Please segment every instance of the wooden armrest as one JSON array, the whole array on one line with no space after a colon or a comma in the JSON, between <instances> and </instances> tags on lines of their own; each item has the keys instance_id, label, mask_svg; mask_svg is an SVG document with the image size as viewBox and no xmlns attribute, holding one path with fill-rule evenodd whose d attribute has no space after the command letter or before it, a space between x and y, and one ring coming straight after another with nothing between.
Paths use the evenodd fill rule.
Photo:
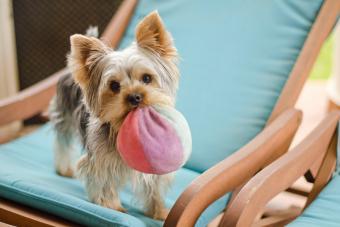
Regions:
<instances>
[{"instance_id":1,"label":"wooden armrest","mask_svg":"<svg viewBox=\"0 0 340 227\"><path fill-rule=\"evenodd\" d=\"M242 184L252 177L262 168L280 156L287 151L293 137L301 121L302 112L295 109L289 109L283 113L271 123L251 141L245 146L227 158L206 171L194 180L180 196L171 210L165 222L165 226L193 226L202 212L213 202L224 195Z\"/></svg>"},{"instance_id":2,"label":"wooden armrest","mask_svg":"<svg viewBox=\"0 0 340 227\"><path fill-rule=\"evenodd\" d=\"M54 74L42 81L26 89L11 97L0 100L0 126L18 120L23 120L33 116L36 114L40 113L47 108L49 102L54 95L56 90L56 85L60 77L69 73L69 69L65 68ZM137 0L126 0L121 5L116 14L115 14L103 33L101 39L113 48L117 46L123 35L133 13L134 9L137 4Z\"/></svg>"},{"instance_id":3,"label":"wooden armrest","mask_svg":"<svg viewBox=\"0 0 340 227\"><path fill-rule=\"evenodd\" d=\"M325 157L326 153L329 149L331 142L335 144L335 133L340 117L340 111L330 113L301 143L283 156L269 165L253 177L240 191L230 205L223 218L220 226L251 226L254 222L258 212L263 209L268 202L275 196L289 187L300 177L304 175L311 167L317 159L321 156ZM333 167L328 167L328 173L332 168Z\"/></svg>"},{"instance_id":4,"label":"wooden armrest","mask_svg":"<svg viewBox=\"0 0 340 227\"><path fill-rule=\"evenodd\" d=\"M57 83L60 77L69 73L67 69L65 68L40 82L24 90L13 96L0 100L0 125L4 125L13 121L26 119L39 113L43 111L47 107L50 100L55 93Z\"/></svg>"}]
</instances>

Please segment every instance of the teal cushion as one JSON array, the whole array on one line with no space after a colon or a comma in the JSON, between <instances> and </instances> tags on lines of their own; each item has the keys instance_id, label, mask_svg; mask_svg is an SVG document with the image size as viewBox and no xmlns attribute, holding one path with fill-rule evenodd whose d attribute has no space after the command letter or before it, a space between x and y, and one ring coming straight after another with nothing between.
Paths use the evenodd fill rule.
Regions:
<instances>
[{"instance_id":1,"label":"teal cushion","mask_svg":"<svg viewBox=\"0 0 340 227\"><path fill-rule=\"evenodd\" d=\"M161 226L162 222L153 220L143 215L140 208L132 199L132 194L129 189L124 190L120 195L123 205L128 209L128 213L123 213L102 207L89 202L85 193L84 188L78 180L74 179L65 178L55 174L53 163L52 147L54 134L49 124L30 135L14 141L8 144L0 145L0 196L47 212L83 225L94 226ZM174 183L166 198L166 203L168 207L172 206L178 197L193 179L197 177L199 173L183 168L177 172ZM205 226L214 217L223 210L227 202L228 197L227 195L210 206L199 219L197 226Z\"/></svg>"},{"instance_id":2,"label":"teal cushion","mask_svg":"<svg viewBox=\"0 0 340 227\"><path fill-rule=\"evenodd\" d=\"M180 66L182 75L178 98L177 107L188 120L192 130L193 142L193 153L186 167L178 172L174 185L167 197L167 205L171 205L189 182L205 170L234 152L244 145L262 130L276 102L321 5L322 0L263 0L259 1L245 0L214 1L214 5L202 0L175 0L169 1L141 0L138 6L120 47L127 46L134 38L134 27L139 20L154 9L158 9L168 28L173 35L182 60ZM52 136L48 126L34 134L0 147L0 196L8 198L85 225L108 225L143 226L161 225L161 222L157 222L143 216L130 199L131 195L128 190L121 194L123 203L129 210L129 215L103 208L88 202L81 184L76 180L63 178L54 174L52 156ZM198 225L203 226L215 215L222 210L227 200L226 196L207 209L200 219Z\"/></svg>"},{"instance_id":3,"label":"teal cushion","mask_svg":"<svg viewBox=\"0 0 340 227\"><path fill-rule=\"evenodd\" d=\"M301 216L300 216L290 224L287 226L292 227L340 227L340 176L336 174L335 176L310 205L303 213Z\"/></svg>"},{"instance_id":4,"label":"teal cushion","mask_svg":"<svg viewBox=\"0 0 340 227\"><path fill-rule=\"evenodd\" d=\"M134 15L120 47L126 47L134 38L134 31L136 23L154 9L158 10L168 29L172 33L181 58L180 69L182 77L179 88L177 107L187 119L191 127L193 139L193 152L186 167L201 172L230 155L243 146L262 130L280 94L290 72L300 52L302 46L320 8L322 0L242 0L215 1L209 4L206 0L141 0Z\"/></svg>"}]
</instances>

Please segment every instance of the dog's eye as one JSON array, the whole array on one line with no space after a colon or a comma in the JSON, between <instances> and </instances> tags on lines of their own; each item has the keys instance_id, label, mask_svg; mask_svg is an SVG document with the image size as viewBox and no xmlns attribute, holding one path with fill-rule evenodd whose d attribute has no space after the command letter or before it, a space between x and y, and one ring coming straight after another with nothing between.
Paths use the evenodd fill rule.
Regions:
<instances>
[{"instance_id":1,"label":"dog's eye","mask_svg":"<svg viewBox=\"0 0 340 227\"><path fill-rule=\"evenodd\" d=\"M142 78L142 81L146 84L147 84L151 83L152 79L151 75L147 74L144 74Z\"/></svg>"},{"instance_id":2,"label":"dog's eye","mask_svg":"<svg viewBox=\"0 0 340 227\"><path fill-rule=\"evenodd\" d=\"M116 81L112 81L110 84L110 89L114 92L118 92L120 89L120 83L119 83Z\"/></svg>"}]
</instances>

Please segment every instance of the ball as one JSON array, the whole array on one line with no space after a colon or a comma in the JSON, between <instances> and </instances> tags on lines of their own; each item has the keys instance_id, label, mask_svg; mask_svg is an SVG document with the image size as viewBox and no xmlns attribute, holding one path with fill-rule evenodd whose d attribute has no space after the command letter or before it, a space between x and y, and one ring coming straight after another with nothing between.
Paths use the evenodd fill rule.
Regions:
<instances>
[{"instance_id":1,"label":"ball","mask_svg":"<svg viewBox=\"0 0 340 227\"><path fill-rule=\"evenodd\" d=\"M190 129L186 120L182 114L174 108L166 106L160 106L156 105L146 107L138 108L130 112L124 120L119 130L117 138L117 148L120 155L127 165L136 170L144 173L157 174L161 175L175 171L183 166L188 159L192 149L192 141Z\"/></svg>"}]
</instances>

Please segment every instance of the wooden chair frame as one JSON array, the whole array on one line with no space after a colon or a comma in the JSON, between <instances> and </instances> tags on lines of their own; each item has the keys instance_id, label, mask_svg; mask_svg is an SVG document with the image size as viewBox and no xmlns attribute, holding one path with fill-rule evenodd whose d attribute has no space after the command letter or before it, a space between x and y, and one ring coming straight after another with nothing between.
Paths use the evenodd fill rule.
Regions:
<instances>
[{"instance_id":1,"label":"wooden chair frame","mask_svg":"<svg viewBox=\"0 0 340 227\"><path fill-rule=\"evenodd\" d=\"M236 203L239 192L244 191L241 187L259 171L286 152L301 121L301 112L293 108L306 79L319 52L322 44L332 29L339 11L340 0L325 0L322 7L285 85L265 128L252 140L238 151L224 160L209 169L196 178L181 195L172 208L165 222L165 226L193 226L204 209L217 199L229 192L233 191L231 202ZM57 80L62 76L69 73L69 69L65 68L46 79L12 97L0 101L0 125L27 118L40 113L44 111L48 105L49 101L55 93ZM0 221L5 218L8 223L16 224L32 222L44 225L72 225L69 222L57 219L42 212L4 200L0 198ZM107 27L102 37L110 46L116 47L122 37L137 4L137 0L125 0ZM232 208L228 204L227 211Z\"/></svg>"},{"instance_id":2,"label":"wooden chair frame","mask_svg":"<svg viewBox=\"0 0 340 227\"><path fill-rule=\"evenodd\" d=\"M323 157L322 163L314 179L314 183L311 191L307 197L307 201L304 208L294 216L287 219L278 219L273 223L267 223L268 226L282 226L290 222L306 208L317 196L330 180L335 168L337 155L336 149L338 134L337 128L340 118L340 111L333 111L298 145L290 151L269 165L257 174L249 181L245 185L231 203L221 222L221 226L250 226L256 223L257 214L272 198L292 185L295 181L306 173L313 165L318 158Z\"/></svg>"}]
</instances>

